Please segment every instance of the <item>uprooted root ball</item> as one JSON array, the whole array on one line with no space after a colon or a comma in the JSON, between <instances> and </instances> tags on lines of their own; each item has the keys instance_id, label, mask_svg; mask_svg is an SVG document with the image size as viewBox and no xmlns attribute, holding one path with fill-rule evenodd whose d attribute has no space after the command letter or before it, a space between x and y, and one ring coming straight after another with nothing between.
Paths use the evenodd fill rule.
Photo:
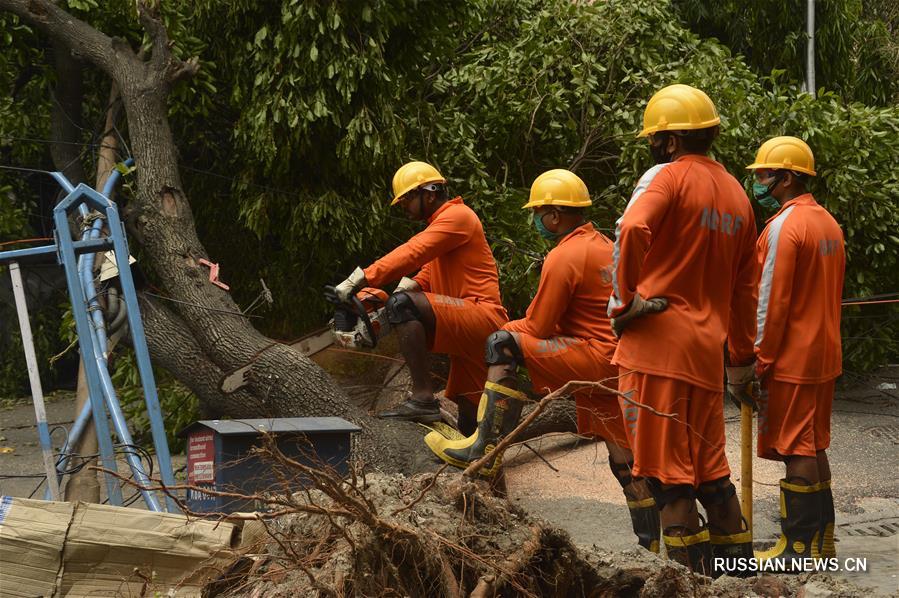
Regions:
<instances>
[{"instance_id":1,"label":"uprooted root ball","mask_svg":"<svg viewBox=\"0 0 899 598\"><path fill-rule=\"evenodd\" d=\"M638 548L623 555L576 548L566 533L532 517L504 499L492 496L486 484L467 481L458 474L443 473L436 477L430 473L407 478L400 475L372 475L323 490L311 490L292 494L298 510L267 521L248 521L243 528L242 556L233 566L230 575L207 587L206 596L410 596L414 597L573 596L758 596L757 581L732 579L708 580ZM802 584L794 578L781 585L792 596ZM841 588L840 595L858 595L849 586Z\"/></svg>"}]
</instances>

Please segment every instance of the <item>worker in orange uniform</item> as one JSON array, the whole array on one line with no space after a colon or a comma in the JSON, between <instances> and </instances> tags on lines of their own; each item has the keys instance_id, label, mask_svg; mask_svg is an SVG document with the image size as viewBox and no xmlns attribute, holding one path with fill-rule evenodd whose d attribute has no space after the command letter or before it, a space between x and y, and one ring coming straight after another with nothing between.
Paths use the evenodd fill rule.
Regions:
<instances>
[{"instance_id":1,"label":"worker in orange uniform","mask_svg":"<svg viewBox=\"0 0 899 598\"><path fill-rule=\"evenodd\" d=\"M788 559L787 566L804 557L835 557L834 530L835 517L829 464L826 451L830 443L831 412L835 379L843 372L840 330L842 288L845 265L844 239L839 224L805 187L809 177L816 176L813 152L806 143L796 137L776 137L765 142L748 168L754 171L754 195L764 207L779 210L768 222L757 244L760 273L755 350L758 376L767 387L767 398L760 401L758 455L765 459L785 461L786 475L780 482L782 534L774 548L756 555L763 559L779 557Z\"/></svg>"},{"instance_id":2,"label":"worker in orange uniform","mask_svg":"<svg viewBox=\"0 0 899 598\"><path fill-rule=\"evenodd\" d=\"M542 393L554 391L572 380L603 381L614 390L617 370L610 362L616 344L606 312L610 289L610 269L612 261L612 242L595 229L585 218L585 209L591 205L588 189L581 179L568 170L556 169L541 174L532 184L529 201L522 207L532 210L533 221L539 233L556 244L545 259L537 292L523 318L508 323L488 338L486 344L486 360L489 370L478 413L479 426L475 433L461 440L449 439L435 431L424 438L429 447L445 461L459 467L465 467L491 450L517 424L526 396L518 390L516 371L519 366L527 368L535 391ZM616 395L597 389L586 389L575 393L579 432L604 439L608 448L610 468L622 486L628 501L634 530L641 545L657 552L660 532L658 511L643 482L632 478L631 467L633 461ZM498 458L485 471L493 475L500 466Z\"/></svg>"},{"instance_id":3,"label":"worker in orange uniform","mask_svg":"<svg viewBox=\"0 0 899 598\"><path fill-rule=\"evenodd\" d=\"M441 416L430 375L429 352L449 354L451 363L445 394L459 406L459 428L471 433L475 426L478 397L486 379L487 371L482 355L483 344L489 334L509 320L500 298L497 268L478 216L459 197L448 199L445 178L430 164L413 160L398 169L392 181L394 196L391 205L399 204L410 219L428 222L426 228L406 242L366 268L358 268L334 289L339 299L346 301L364 286L380 287L396 280L401 280L386 304L389 323L397 330L401 349L412 377L412 396L397 408L379 415L383 418L429 423L440 420Z\"/></svg>"},{"instance_id":4,"label":"worker in orange uniform","mask_svg":"<svg viewBox=\"0 0 899 598\"><path fill-rule=\"evenodd\" d=\"M724 346L729 347L728 391L748 402L753 400L756 260L754 214L740 183L707 154L719 131L720 118L713 103L703 91L681 84L664 87L651 98L644 112L642 136L648 136L655 164L641 178L617 224L612 296L609 305L613 328L620 337L613 361L620 369L619 389L629 397L620 399L635 459L634 475L644 477L660 509L664 543L669 557L705 574L717 575L727 571L712 570L713 557L752 557L752 539L741 513L725 452L725 434L723 408ZM696 507L697 498L706 511L708 526L703 525Z\"/></svg>"}]
</instances>

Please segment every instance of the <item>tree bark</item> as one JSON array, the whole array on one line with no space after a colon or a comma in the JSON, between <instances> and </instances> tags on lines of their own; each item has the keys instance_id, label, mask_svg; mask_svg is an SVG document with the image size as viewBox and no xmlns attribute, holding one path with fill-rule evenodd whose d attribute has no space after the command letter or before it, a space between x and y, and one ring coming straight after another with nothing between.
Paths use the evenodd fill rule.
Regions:
<instances>
[{"instance_id":1,"label":"tree bark","mask_svg":"<svg viewBox=\"0 0 899 598\"><path fill-rule=\"evenodd\" d=\"M57 78L53 96L54 100L51 118L51 136L54 142L50 146L51 158L56 169L64 174L75 185L86 180L81 157L80 133L82 128L83 68L81 62L74 58L70 49L60 43L52 43L53 60Z\"/></svg>"}]
</instances>

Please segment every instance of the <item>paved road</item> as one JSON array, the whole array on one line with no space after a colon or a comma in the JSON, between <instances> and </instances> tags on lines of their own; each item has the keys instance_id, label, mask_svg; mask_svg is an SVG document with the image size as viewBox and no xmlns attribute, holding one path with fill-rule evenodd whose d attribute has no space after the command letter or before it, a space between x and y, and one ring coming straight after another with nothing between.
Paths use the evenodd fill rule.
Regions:
<instances>
[{"instance_id":1,"label":"paved road","mask_svg":"<svg viewBox=\"0 0 899 598\"><path fill-rule=\"evenodd\" d=\"M896 475L899 453L899 390L876 390L887 377L861 388L840 392L834 408L831 457L837 513L837 547L840 557L867 557L869 573L849 575L857 584L874 588L874 595L894 595L899 587L899 480ZM576 442L568 435L534 440L529 443L552 467L525 447L512 448L506 459L510 500L568 530L579 545L594 544L613 551L633 547L630 525L620 488L607 469L607 453L603 444ZM0 409L0 446L14 449L11 453L0 450L0 494L28 497L41 479L6 476L40 475L43 469L30 402ZM758 541L771 541L777 535L777 490L782 471L781 464L756 459L754 464L755 536ZM739 489L739 417L736 409L728 403L726 408L729 461L736 470L734 480ZM74 409L72 398L63 398L47 403L48 419L53 424L70 425ZM892 379L899 378L899 367L885 372ZM183 456L176 456L176 467L184 462ZM54 434L55 444L60 444L63 436Z\"/></svg>"},{"instance_id":2,"label":"paved road","mask_svg":"<svg viewBox=\"0 0 899 598\"><path fill-rule=\"evenodd\" d=\"M859 585L872 587L875 595L896 595L899 591L899 480L896 473L899 462L899 392L891 389L876 390L882 379L869 387L839 392L839 399L835 402L830 457L837 514L836 540L839 557L867 557L868 573L843 574ZM556 471L527 448L512 448L506 458L510 498L526 509L569 531L576 543L616 550L630 549L635 543L620 487L608 471L606 447L598 443L578 443L568 436L528 442ZM756 541L770 545L779 532L778 481L784 475L781 463L754 459L754 534ZM738 409L726 402L727 455L734 472L734 483L740 488L740 427ZM899 377L899 368L894 368L890 376Z\"/></svg>"}]
</instances>

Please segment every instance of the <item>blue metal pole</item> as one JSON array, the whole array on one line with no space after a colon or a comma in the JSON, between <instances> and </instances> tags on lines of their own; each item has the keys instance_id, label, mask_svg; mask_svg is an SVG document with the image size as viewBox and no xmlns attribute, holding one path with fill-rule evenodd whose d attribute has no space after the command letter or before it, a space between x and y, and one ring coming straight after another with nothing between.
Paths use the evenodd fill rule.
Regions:
<instances>
[{"instance_id":1,"label":"blue metal pole","mask_svg":"<svg viewBox=\"0 0 899 598\"><path fill-rule=\"evenodd\" d=\"M49 173L66 192L69 195L75 188L69 180L65 176L62 172L55 171L57 172L51 172Z\"/></svg>"},{"instance_id":2,"label":"blue metal pole","mask_svg":"<svg viewBox=\"0 0 899 598\"><path fill-rule=\"evenodd\" d=\"M93 272L96 254L90 253L82 256L79 261L79 271L83 290L88 302L88 309L94 324L91 332L94 336L94 355L107 408L110 414L114 429L119 439L123 444L133 446L133 440L110 377L108 367L108 341L106 333L104 315L97 296ZM149 487L151 482L143 467L139 455L132 451L126 451L126 457L136 482L142 487ZM83 234L83 240L92 240L98 238L102 230L104 220L97 218ZM150 511L162 511L153 492L140 490ZM114 170L103 189L108 206L113 205L106 194L111 193L118 179L119 172ZM84 218L91 213L86 203L81 203L78 208Z\"/></svg>"},{"instance_id":3,"label":"blue metal pole","mask_svg":"<svg viewBox=\"0 0 899 598\"><path fill-rule=\"evenodd\" d=\"M65 470L69 448L77 443L91 416L91 409L90 404L86 402L69 432L67 440L61 452L62 458L58 465L58 470ZM120 173L118 169L114 169L107 178L102 191L103 195L108 199L120 178ZM74 190L71 184L61 172L54 172L50 175L70 193ZM89 210L83 202L79 207L80 212L84 217ZM129 158L123 163L128 167L133 166L134 162L133 158ZM47 246L46 249L56 252L56 246ZM107 350L106 344L102 347L105 354ZM83 261L79 260L79 272ZM87 254L93 259L93 254Z\"/></svg>"},{"instance_id":4,"label":"blue metal pole","mask_svg":"<svg viewBox=\"0 0 899 598\"><path fill-rule=\"evenodd\" d=\"M135 446L122 411L109 374L107 360L100 351L100 344L95 342L95 358L100 379L106 401L106 405L109 412L117 435L122 443L129 446ZM137 483L142 487L149 487L151 482L143 467L140 456L133 451L127 450L125 455ZM162 510L153 492L141 489L140 491L149 510L157 512Z\"/></svg>"},{"instance_id":5,"label":"blue metal pole","mask_svg":"<svg viewBox=\"0 0 899 598\"><path fill-rule=\"evenodd\" d=\"M60 458L67 459L70 447L76 445L79 439L91 417L91 407L90 402L86 402L69 431L68 437L60 453ZM56 468L61 471L65 469L66 464L66 460L61 460Z\"/></svg>"},{"instance_id":6,"label":"blue metal pole","mask_svg":"<svg viewBox=\"0 0 899 598\"><path fill-rule=\"evenodd\" d=\"M65 274L78 336L79 345L87 379L92 412L98 438L101 462L104 468L113 472L117 471L112 443L104 403L103 392L96 364L89 358L95 354L93 336L88 318L88 308L77 272L77 261L74 249L74 243L69 233L66 209L57 205L53 213L57 246ZM111 474L105 474L107 493L110 504L120 506L122 502L122 492L117 480Z\"/></svg>"},{"instance_id":7,"label":"blue metal pole","mask_svg":"<svg viewBox=\"0 0 899 598\"><path fill-rule=\"evenodd\" d=\"M162 413L160 406L144 330L140 315L137 297L129 262L129 253L122 223L119 217L117 207L112 204L107 207L106 212L110 234L113 240L116 260L118 266L120 283L126 305L129 328L141 378L148 415L162 481L165 486L173 487L175 483ZM168 511L178 513L178 506L172 498L167 496Z\"/></svg>"}]
</instances>

